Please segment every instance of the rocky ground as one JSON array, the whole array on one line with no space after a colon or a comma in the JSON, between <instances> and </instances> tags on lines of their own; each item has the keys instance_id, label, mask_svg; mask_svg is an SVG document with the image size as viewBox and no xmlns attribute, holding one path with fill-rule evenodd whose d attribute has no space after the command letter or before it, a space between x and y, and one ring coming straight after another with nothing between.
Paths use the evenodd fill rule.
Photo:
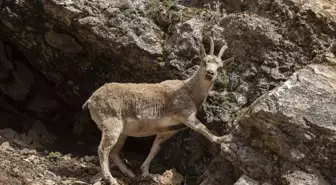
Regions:
<instances>
[{"instance_id":1,"label":"rocky ground","mask_svg":"<svg viewBox=\"0 0 336 185\"><path fill-rule=\"evenodd\" d=\"M30 134L19 134L11 129L0 129L0 184L5 185L83 185L87 184L104 185L104 182L99 182L100 176L100 169L98 159L96 155L89 156L85 155L62 154L60 151L50 151L42 147L41 138L37 139ZM135 153L126 155L126 162L136 173L138 177L131 179L124 176L112 162L111 171L121 185L131 185L135 184L144 185L154 185L163 184L167 185L180 184L183 180L183 176L179 174L173 169L170 170L154 161L151 169L154 173L158 173L162 174L160 181L156 182L149 179L142 178L140 168L141 163L140 159L143 158ZM44 136L49 135L48 133L44 133ZM35 132L33 128L30 133Z\"/></svg>"},{"instance_id":2,"label":"rocky ground","mask_svg":"<svg viewBox=\"0 0 336 185\"><path fill-rule=\"evenodd\" d=\"M336 111L336 56L336 4L334 0L221 0L217 1L205 0L114 0L0 0L0 124L1 162L0 180L19 184L40 183L88 183L98 168L95 157L88 162L85 156L95 156L100 137L100 133L81 106L94 90L106 82L157 82L167 79L185 79L194 72L199 62L199 46L202 42L208 51L208 36L213 36L216 50L225 43L229 46L222 58L235 57L235 62L222 71L198 116L215 135L232 134L233 142L215 146L198 134L189 130L182 131L165 143L152 168L162 175L165 171L169 182L169 170L174 168L184 176L183 184L220 185L246 184L299 185L336 185ZM123 153L134 171L138 170L153 141L153 137L141 139L128 138ZM131 181L114 169L113 173L122 184L150 184L154 182L139 179Z\"/></svg>"}]
</instances>

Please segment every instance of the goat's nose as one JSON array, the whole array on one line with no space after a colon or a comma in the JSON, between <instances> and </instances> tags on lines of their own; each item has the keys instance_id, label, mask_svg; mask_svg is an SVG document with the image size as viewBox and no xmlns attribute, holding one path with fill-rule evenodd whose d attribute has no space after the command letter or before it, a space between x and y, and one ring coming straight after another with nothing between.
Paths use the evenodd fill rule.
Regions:
<instances>
[{"instance_id":1,"label":"goat's nose","mask_svg":"<svg viewBox=\"0 0 336 185\"><path fill-rule=\"evenodd\" d=\"M211 70L207 70L206 73L209 75L213 76L215 73L215 72Z\"/></svg>"}]
</instances>

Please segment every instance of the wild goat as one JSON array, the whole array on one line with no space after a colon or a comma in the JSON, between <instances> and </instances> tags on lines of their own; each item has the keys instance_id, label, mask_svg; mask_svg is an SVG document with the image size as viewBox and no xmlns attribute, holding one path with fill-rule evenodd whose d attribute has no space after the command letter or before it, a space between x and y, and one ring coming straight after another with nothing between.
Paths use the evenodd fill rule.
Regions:
<instances>
[{"instance_id":1,"label":"wild goat","mask_svg":"<svg viewBox=\"0 0 336 185\"><path fill-rule=\"evenodd\" d=\"M217 70L224 67L234 59L232 58L222 61L221 58L224 52L227 48L227 45L222 46L217 57L213 55L214 51L214 41L210 36L210 52L207 56L202 43L200 48L202 61L198 70L193 76L185 80L169 80L158 83L149 84L145 83L136 84L132 83L108 83L96 90L83 106L83 110L87 108L89 109L91 117L102 132L102 136L98 151L99 159L103 178L108 181L111 185L118 185L117 181L111 174L109 168L109 155L121 171L126 175L130 177L135 177L135 175L124 163L119 157L119 153L125 142L127 136L142 137L157 135L148 156L141 167L142 171L142 176L157 179L158 175L149 173L149 167L151 162L160 150L160 144L167 140L173 135L186 126L198 132L203 135L212 142L219 143L229 140L229 136L214 136L196 117L196 113L205 100L212 85L217 76Z\"/></svg>"}]
</instances>

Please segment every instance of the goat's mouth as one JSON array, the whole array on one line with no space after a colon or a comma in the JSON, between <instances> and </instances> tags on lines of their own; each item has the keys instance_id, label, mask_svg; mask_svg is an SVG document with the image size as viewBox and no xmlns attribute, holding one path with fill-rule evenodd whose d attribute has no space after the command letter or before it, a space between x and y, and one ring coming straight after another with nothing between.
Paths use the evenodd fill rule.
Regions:
<instances>
[{"instance_id":1,"label":"goat's mouth","mask_svg":"<svg viewBox=\"0 0 336 185\"><path fill-rule=\"evenodd\" d=\"M205 76L206 80L211 81L213 81L215 76L216 75L210 75L206 74Z\"/></svg>"}]
</instances>

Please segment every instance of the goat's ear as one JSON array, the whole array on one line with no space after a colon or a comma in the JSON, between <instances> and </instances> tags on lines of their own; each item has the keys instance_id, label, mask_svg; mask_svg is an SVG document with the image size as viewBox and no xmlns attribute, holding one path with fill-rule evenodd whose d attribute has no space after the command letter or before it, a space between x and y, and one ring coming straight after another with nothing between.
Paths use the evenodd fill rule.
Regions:
<instances>
[{"instance_id":1,"label":"goat's ear","mask_svg":"<svg viewBox=\"0 0 336 185\"><path fill-rule=\"evenodd\" d=\"M202 60L205 58L206 54L205 49L203 44L201 44L200 47L200 56Z\"/></svg>"},{"instance_id":2,"label":"goat's ear","mask_svg":"<svg viewBox=\"0 0 336 185\"><path fill-rule=\"evenodd\" d=\"M231 65L234 60L234 57L232 57L223 61L223 67L226 68Z\"/></svg>"}]
</instances>

